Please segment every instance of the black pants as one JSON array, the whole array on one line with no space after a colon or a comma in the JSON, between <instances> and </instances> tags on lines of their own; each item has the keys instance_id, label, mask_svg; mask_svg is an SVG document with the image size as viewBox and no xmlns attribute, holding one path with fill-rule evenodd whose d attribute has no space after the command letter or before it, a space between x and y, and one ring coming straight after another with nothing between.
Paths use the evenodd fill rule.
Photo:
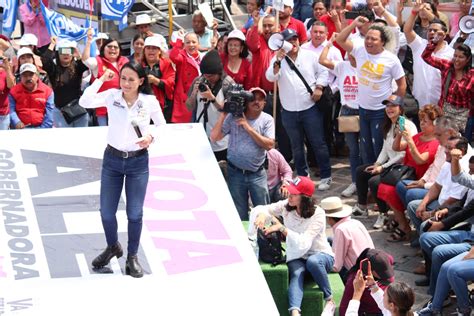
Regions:
<instances>
[{"instance_id":1,"label":"black pants","mask_svg":"<svg viewBox=\"0 0 474 316\"><path fill-rule=\"evenodd\" d=\"M370 173L363 171L371 164L366 164L359 166L356 170L356 183L358 198L358 203L363 205L367 205L367 200L368 192L369 188L378 206L381 213L387 213L389 208L387 204L384 201L377 198L377 191L380 184L380 175L373 175Z\"/></svg>"}]
</instances>

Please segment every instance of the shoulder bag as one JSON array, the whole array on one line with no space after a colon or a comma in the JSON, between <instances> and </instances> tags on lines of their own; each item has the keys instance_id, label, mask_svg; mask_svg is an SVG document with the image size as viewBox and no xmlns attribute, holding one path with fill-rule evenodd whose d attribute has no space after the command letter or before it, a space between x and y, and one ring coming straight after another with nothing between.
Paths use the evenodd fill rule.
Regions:
<instances>
[{"instance_id":1,"label":"shoulder bag","mask_svg":"<svg viewBox=\"0 0 474 316\"><path fill-rule=\"evenodd\" d=\"M267 235L266 236L262 229L258 229L257 234L257 241L259 249L259 259L264 262L272 264L274 266L285 262L286 259L283 253L283 249L281 241L281 232L273 232Z\"/></svg>"},{"instance_id":2,"label":"shoulder bag","mask_svg":"<svg viewBox=\"0 0 474 316\"><path fill-rule=\"evenodd\" d=\"M87 113L86 109L79 105L79 99L74 99L64 106L60 108L60 110L65 120L69 125Z\"/></svg>"},{"instance_id":3,"label":"shoulder bag","mask_svg":"<svg viewBox=\"0 0 474 316\"><path fill-rule=\"evenodd\" d=\"M394 186L401 180L416 180L416 173L414 168L412 167L401 164L395 164L382 171L380 175L380 182L389 185Z\"/></svg>"}]
</instances>

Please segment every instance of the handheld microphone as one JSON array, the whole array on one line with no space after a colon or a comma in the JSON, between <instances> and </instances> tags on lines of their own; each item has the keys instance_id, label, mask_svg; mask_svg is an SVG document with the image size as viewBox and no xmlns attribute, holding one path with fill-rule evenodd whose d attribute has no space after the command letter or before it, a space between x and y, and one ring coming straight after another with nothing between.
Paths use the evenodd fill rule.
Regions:
<instances>
[{"instance_id":1,"label":"handheld microphone","mask_svg":"<svg viewBox=\"0 0 474 316\"><path fill-rule=\"evenodd\" d=\"M138 137L138 138L142 138L143 137L137 122L136 120L132 120L132 122L131 123Z\"/></svg>"}]
</instances>

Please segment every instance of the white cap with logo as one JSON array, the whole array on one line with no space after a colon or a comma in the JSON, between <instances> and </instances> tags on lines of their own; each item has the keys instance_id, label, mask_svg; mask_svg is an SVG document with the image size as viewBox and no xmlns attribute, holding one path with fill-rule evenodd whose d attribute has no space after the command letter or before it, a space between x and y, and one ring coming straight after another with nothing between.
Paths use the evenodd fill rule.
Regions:
<instances>
[{"instance_id":1,"label":"white cap with logo","mask_svg":"<svg viewBox=\"0 0 474 316\"><path fill-rule=\"evenodd\" d=\"M30 72L37 73L37 69L35 65L30 63L26 63L22 65L21 64L20 70L20 74L23 74L25 72Z\"/></svg>"}]
</instances>

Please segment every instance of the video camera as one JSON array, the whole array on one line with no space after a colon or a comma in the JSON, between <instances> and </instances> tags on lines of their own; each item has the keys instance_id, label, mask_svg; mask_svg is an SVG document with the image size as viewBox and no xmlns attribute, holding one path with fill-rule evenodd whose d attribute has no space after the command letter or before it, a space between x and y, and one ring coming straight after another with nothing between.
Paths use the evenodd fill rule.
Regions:
<instances>
[{"instance_id":1,"label":"video camera","mask_svg":"<svg viewBox=\"0 0 474 316\"><path fill-rule=\"evenodd\" d=\"M231 113L235 117L243 117L243 113L245 112L247 102L250 102L254 100L254 95L250 92L243 89L242 85L236 84L231 84L226 94L226 101L224 104L223 111L226 113Z\"/></svg>"}]
</instances>

